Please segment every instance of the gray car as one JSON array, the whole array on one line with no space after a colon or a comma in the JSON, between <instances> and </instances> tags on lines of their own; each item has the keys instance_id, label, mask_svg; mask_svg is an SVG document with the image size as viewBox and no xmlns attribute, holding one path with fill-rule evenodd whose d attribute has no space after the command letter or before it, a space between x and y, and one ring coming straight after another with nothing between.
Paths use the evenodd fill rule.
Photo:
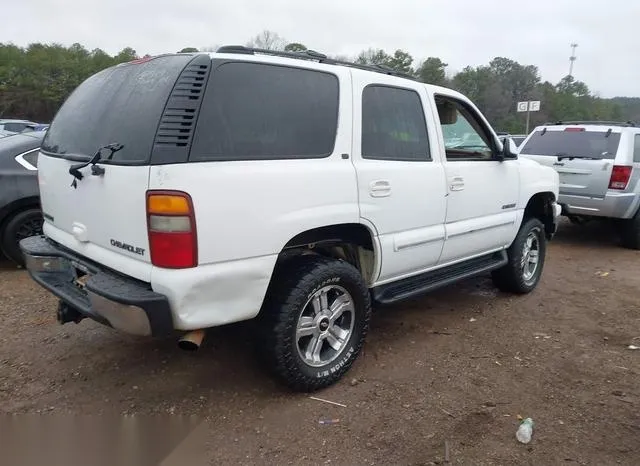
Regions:
<instances>
[{"instance_id":1,"label":"gray car","mask_svg":"<svg viewBox=\"0 0 640 466\"><path fill-rule=\"evenodd\" d=\"M522 144L519 152L520 156L529 158L556 169L560 178L560 202L563 214L576 223L596 218L616 220L625 247L640 249L640 213L640 127L630 123L596 121L592 122L561 122L537 127Z\"/></svg>"},{"instance_id":2,"label":"gray car","mask_svg":"<svg viewBox=\"0 0 640 466\"><path fill-rule=\"evenodd\" d=\"M34 132L14 134L0 139L0 249L4 255L19 265L23 265L23 257L18 245L19 241L24 238L42 233L42 225L43 221L40 207L39 190L37 175L37 162L39 149L45 132L39 131Z\"/></svg>"},{"instance_id":3,"label":"gray car","mask_svg":"<svg viewBox=\"0 0 640 466\"><path fill-rule=\"evenodd\" d=\"M31 125L35 125L36 123L28 120L10 119L0 119L0 130L16 133L20 133L26 129Z\"/></svg>"}]
</instances>

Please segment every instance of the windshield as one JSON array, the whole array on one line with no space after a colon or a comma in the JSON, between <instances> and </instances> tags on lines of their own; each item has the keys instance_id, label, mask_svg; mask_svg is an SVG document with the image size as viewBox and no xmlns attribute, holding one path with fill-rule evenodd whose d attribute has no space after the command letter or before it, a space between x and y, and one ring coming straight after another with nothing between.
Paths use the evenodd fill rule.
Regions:
<instances>
[{"instance_id":1,"label":"windshield","mask_svg":"<svg viewBox=\"0 0 640 466\"><path fill-rule=\"evenodd\" d=\"M114 66L92 76L85 81L71 94L54 119L42 144L42 151L51 155L64 156L68 158L85 159L94 155L98 148L113 143L120 143L125 147L113 155L113 163L143 163L149 160L159 120L170 93L180 73L192 57L188 56L164 56L140 63Z\"/></svg>"},{"instance_id":2,"label":"windshield","mask_svg":"<svg viewBox=\"0 0 640 466\"><path fill-rule=\"evenodd\" d=\"M605 159L614 159L617 151L620 139L620 133L601 131L547 131L537 130L520 150L520 154L551 156L558 156Z\"/></svg>"}]
</instances>

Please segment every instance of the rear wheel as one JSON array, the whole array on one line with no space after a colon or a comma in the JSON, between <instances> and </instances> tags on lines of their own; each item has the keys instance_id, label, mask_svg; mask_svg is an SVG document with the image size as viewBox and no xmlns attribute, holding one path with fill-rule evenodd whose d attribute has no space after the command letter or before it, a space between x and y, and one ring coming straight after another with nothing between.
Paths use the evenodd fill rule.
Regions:
<instances>
[{"instance_id":1,"label":"rear wheel","mask_svg":"<svg viewBox=\"0 0 640 466\"><path fill-rule=\"evenodd\" d=\"M28 237L42 234L43 217L39 209L31 208L18 213L8 220L2 233L1 244L2 250L7 257L18 265L24 265L24 259L18 243L23 239Z\"/></svg>"},{"instance_id":2,"label":"rear wheel","mask_svg":"<svg viewBox=\"0 0 640 466\"><path fill-rule=\"evenodd\" d=\"M634 217L628 220L622 220L620 224L620 233L622 246L630 249L639 250L640 248L640 210Z\"/></svg>"},{"instance_id":3,"label":"rear wheel","mask_svg":"<svg viewBox=\"0 0 640 466\"><path fill-rule=\"evenodd\" d=\"M336 382L348 371L360 352L368 329L371 309L369 292L358 270L347 262L318 256L301 256L278 268L261 314L260 330L263 336L263 348L268 366L282 382L293 390L308 392L326 387Z\"/></svg>"},{"instance_id":4,"label":"rear wheel","mask_svg":"<svg viewBox=\"0 0 640 466\"><path fill-rule=\"evenodd\" d=\"M493 272L492 276L494 283L500 290L522 294L531 292L537 285L541 276L544 264L546 249L545 227L539 219L533 218L525 220L508 251L508 263L503 267Z\"/></svg>"}]
</instances>

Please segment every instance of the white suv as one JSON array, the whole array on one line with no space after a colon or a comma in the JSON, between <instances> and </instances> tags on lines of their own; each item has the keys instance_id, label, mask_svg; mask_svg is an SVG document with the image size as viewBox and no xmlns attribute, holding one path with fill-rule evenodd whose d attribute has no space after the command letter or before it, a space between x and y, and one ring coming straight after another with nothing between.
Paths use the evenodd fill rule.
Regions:
<instances>
[{"instance_id":1,"label":"white suv","mask_svg":"<svg viewBox=\"0 0 640 466\"><path fill-rule=\"evenodd\" d=\"M61 299L57 317L63 323L88 317L125 332L142 335L159 335L181 331L184 347L197 348L206 328L256 318L267 364L291 389L308 391L326 387L340 378L356 359L367 333L372 303L392 303L474 275L491 272L498 287L518 293L530 292L538 283L543 268L546 241L556 232L558 176L553 169L514 156L512 146L504 148L485 118L469 100L457 92L408 79L383 68L371 68L332 60L318 53L277 53L231 46L212 54L172 54L119 65L94 75L78 87L58 113L45 138L39 158L39 176L45 235L21 241L28 269L34 279Z\"/></svg>"}]
</instances>

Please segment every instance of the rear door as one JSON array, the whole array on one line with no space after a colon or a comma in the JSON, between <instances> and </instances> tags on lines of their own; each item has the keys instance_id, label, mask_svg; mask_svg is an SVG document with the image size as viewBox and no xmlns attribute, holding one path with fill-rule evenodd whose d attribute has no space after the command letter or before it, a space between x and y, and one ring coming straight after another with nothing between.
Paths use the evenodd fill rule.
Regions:
<instances>
[{"instance_id":1,"label":"rear door","mask_svg":"<svg viewBox=\"0 0 640 466\"><path fill-rule=\"evenodd\" d=\"M381 75L354 70L354 101L353 162L358 172L358 189L361 219L377 228L383 257L378 284L416 274L437 266L441 254L445 236L444 223L446 211L446 198L444 170L438 149L436 128L427 117L432 111L425 86L421 83L403 82Z\"/></svg>"},{"instance_id":2,"label":"rear door","mask_svg":"<svg viewBox=\"0 0 640 466\"><path fill-rule=\"evenodd\" d=\"M146 202L151 154L158 142L156 136L158 125L169 97L180 74L193 57L188 55L171 55L119 65L95 74L79 86L67 100L56 116L43 142L39 159L39 183L44 220L44 231L47 236L78 253L99 263L142 280L149 281L151 272L146 217ZM93 174L91 166L80 168L82 179L75 179L68 170L75 165L86 163L100 148L110 144L122 144L122 149L112 154L111 159L97 164L105 170L103 175ZM103 156L108 157L111 150L102 150Z\"/></svg>"},{"instance_id":3,"label":"rear door","mask_svg":"<svg viewBox=\"0 0 640 466\"><path fill-rule=\"evenodd\" d=\"M596 198L604 198L608 189L610 179L621 137L620 131L613 128L576 126L578 127L562 126L549 128L539 128L531 135L518 152L523 156L535 160L544 165L552 167L559 173L560 183L560 193L564 195L572 195Z\"/></svg>"}]
</instances>

